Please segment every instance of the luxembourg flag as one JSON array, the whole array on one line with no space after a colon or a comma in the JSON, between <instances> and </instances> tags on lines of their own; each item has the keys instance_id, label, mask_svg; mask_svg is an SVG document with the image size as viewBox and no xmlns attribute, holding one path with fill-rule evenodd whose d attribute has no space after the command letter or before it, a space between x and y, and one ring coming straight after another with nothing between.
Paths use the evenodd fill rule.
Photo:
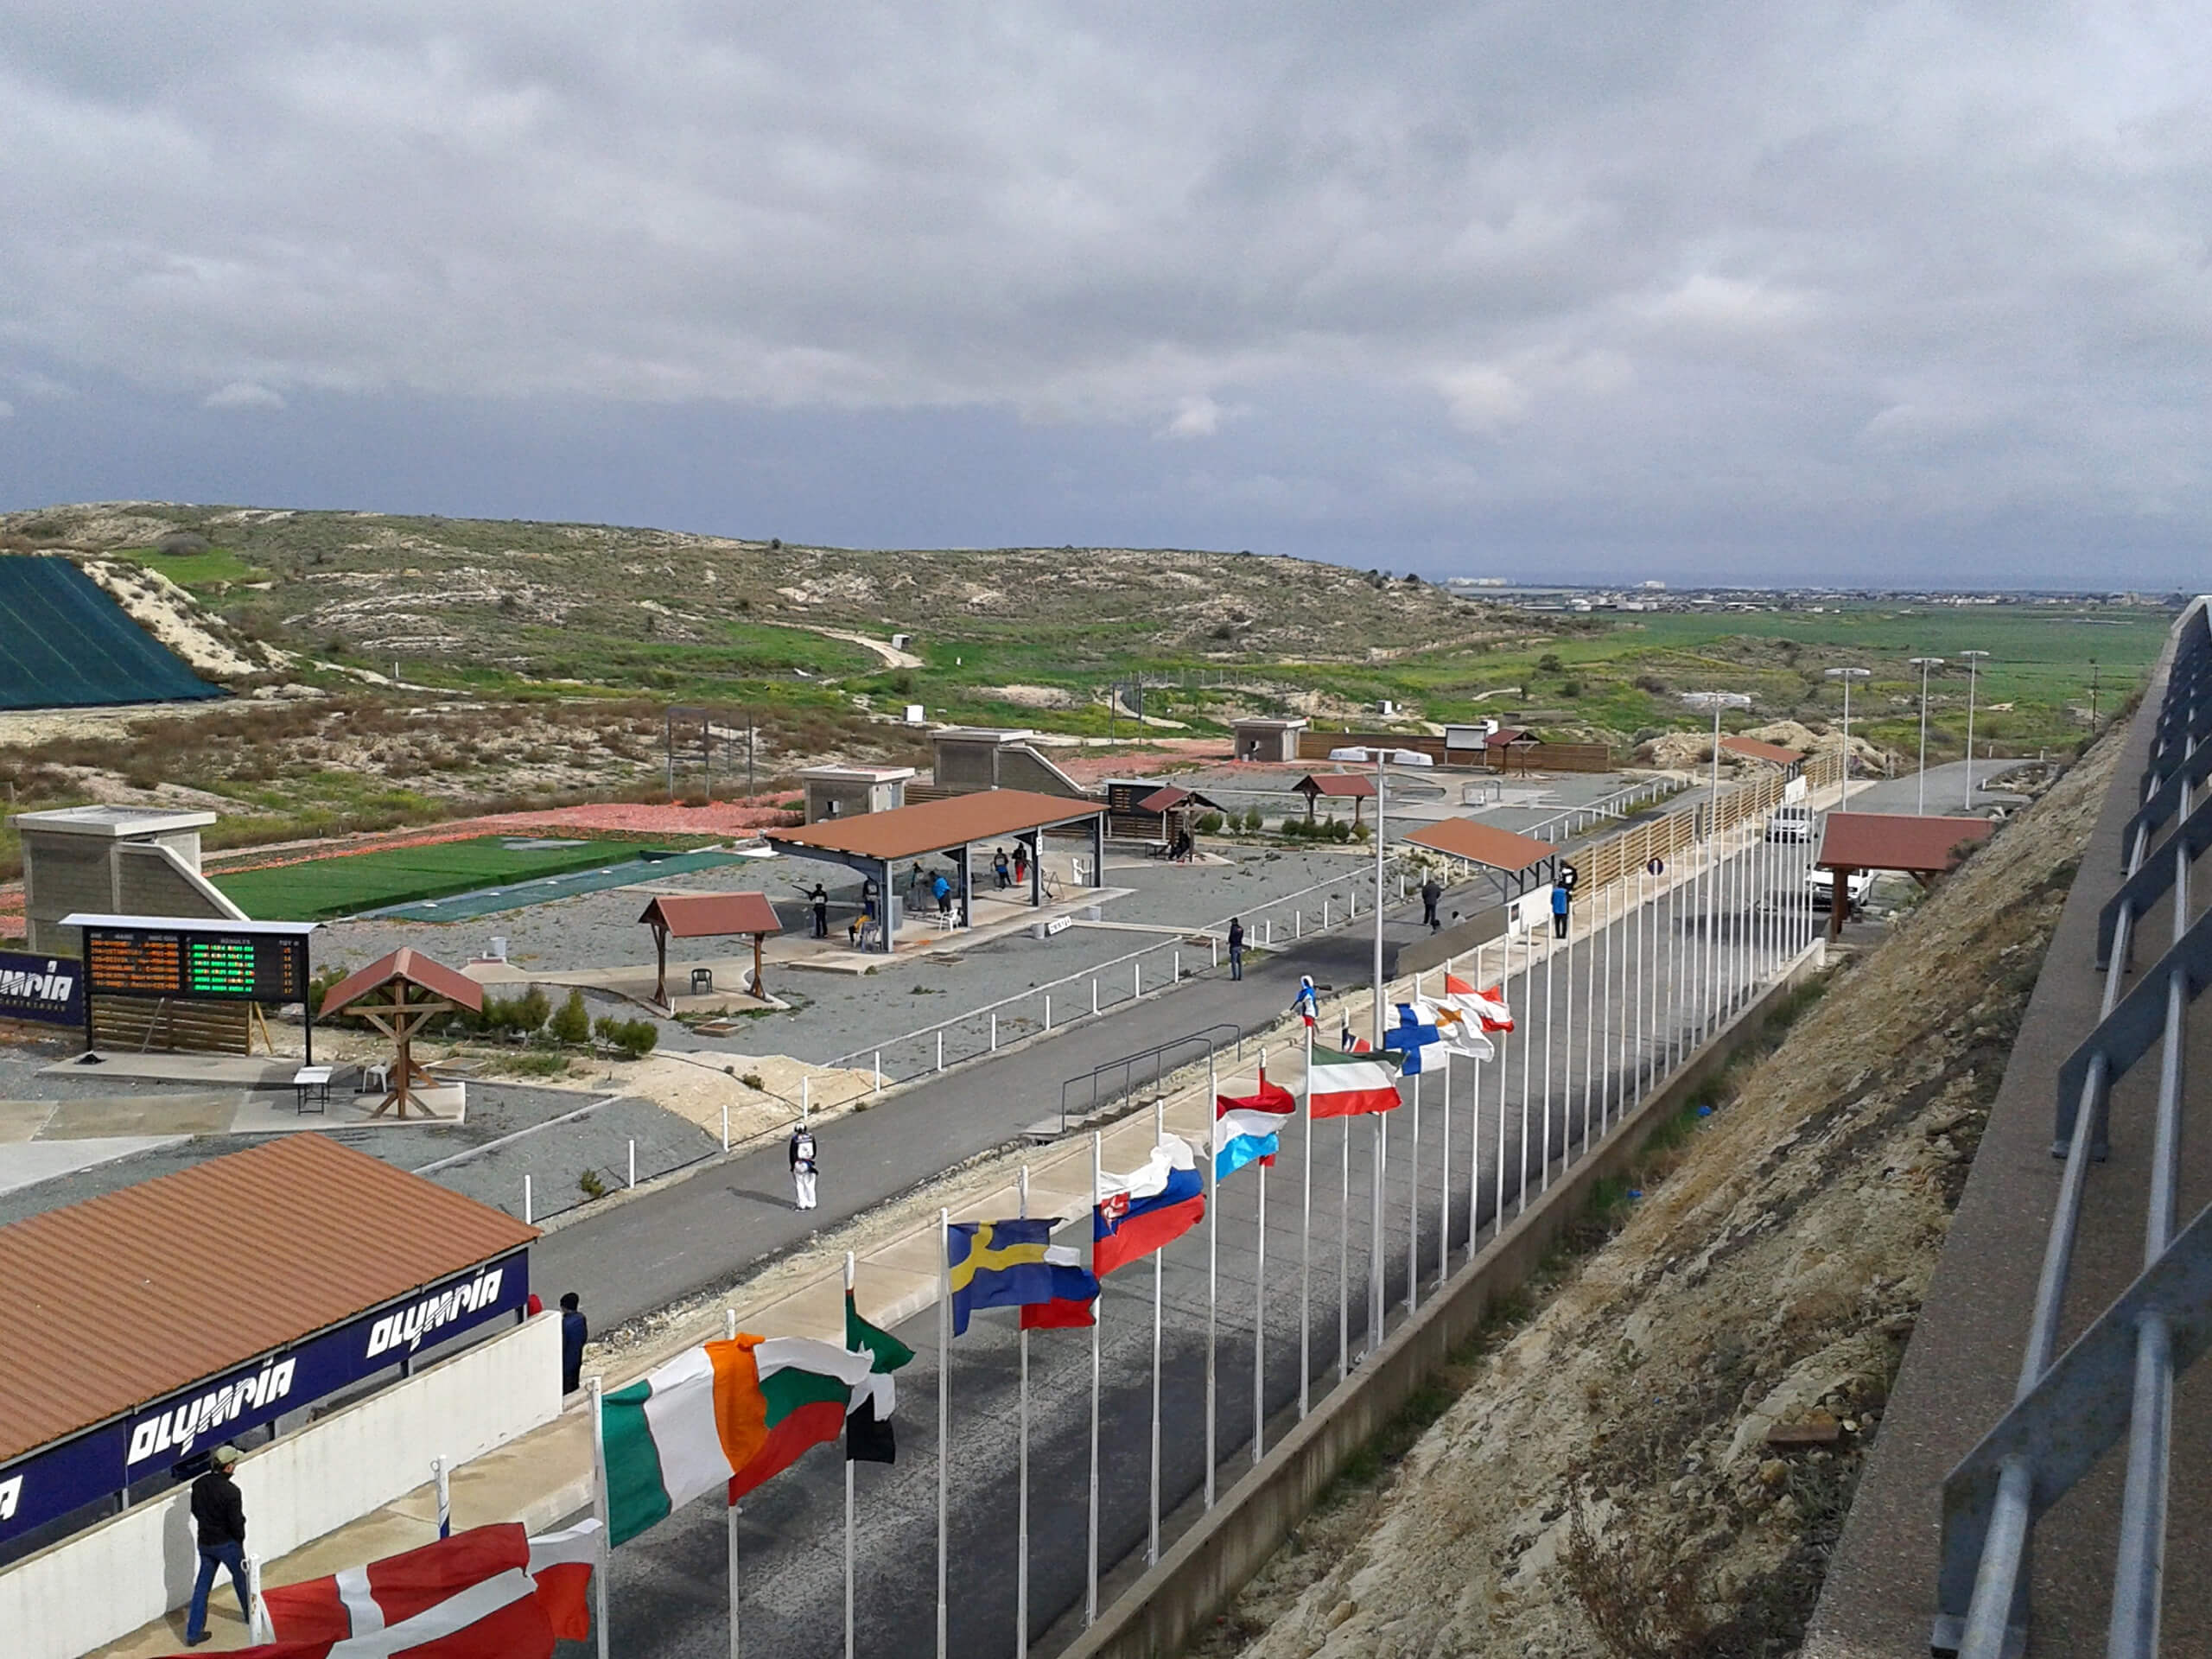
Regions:
<instances>
[{"instance_id":1,"label":"luxembourg flag","mask_svg":"<svg viewBox=\"0 0 2212 1659\"><path fill-rule=\"evenodd\" d=\"M1502 997L1502 988L1495 985L1484 993L1470 982L1447 973L1445 982L1446 1001L1461 1014L1477 1021L1483 1031L1511 1033L1515 1028L1513 1015Z\"/></svg>"},{"instance_id":2,"label":"luxembourg flag","mask_svg":"<svg viewBox=\"0 0 2212 1659\"><path fill-rule=\"evenodd\" d=\"M1296 1097L1280 1085L1269 1083L1262 1071L1255 1095L1243 1097L1223 1096L1217 1096L1216 1175L1217 1181L1251 1162L1272 1163L1280 1148L1279 1132L1296 1109Z\"/></svg>"},{"instance_id":3,"label":"luxembourg flag","mask_svg":"<svg viewBox=\"0 0 2212 1659\"><path fill-rule=\"evenodd\" d=\"M1396 1056L1346 1052L1317 1046L1312 1050L1308 1096L1308 1112L1316 1120L1388 1111L1399 1107Z\"/></svg>"},{"instance_id":4,"label":"luxembourg flag","mask_svg":"<svg viewBox=\"0 0 2212 1659\"><path fill-rule=\"evenodd\" d=\"M1402 1053L1402 1072L1405 1075L1419 1075L1423 1070L1422 1050L1442 1043L1443 1039L1436 1022L1435 1009L1419 1001L1397 1004L1398 1023L1384 1031L1383 1047Z\"/></svg>"},{"instance_id":5,"label":"luxembourg flag","mask_svg":"<svg viewBox=\"0 0 2212 1659\"><path fill-rule=\"evenodd\" d=\"M1177 1136L1161 1136L1145 1166L1127 1175L1103 1177L1101 1198L1094 1210L1092 1272L1101 1278L1120 1267L1158 1250L1196 1225L1205 1215L1205 1190L1192 1147Z\"/></svg>"}]
</instances>

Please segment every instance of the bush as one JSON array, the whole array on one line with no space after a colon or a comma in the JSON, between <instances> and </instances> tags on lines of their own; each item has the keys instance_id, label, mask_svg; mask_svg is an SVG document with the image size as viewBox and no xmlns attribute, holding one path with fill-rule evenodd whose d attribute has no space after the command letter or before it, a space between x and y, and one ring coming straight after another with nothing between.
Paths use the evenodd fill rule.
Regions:
<instances>
[{"instance_id":1,"label":"bush","mask_svg":"<svg viewBox=\"0 0 2212 1659\"><path fill-rule=\"evenodd\" d=\"M594 1022L594 1030L600 1040L617 1050L625 1058L638 1059L652 1051L658 1041L658 1028L652 1021L641 1019L619 1020L610 1016L602 1016Z\"/></svg>"},{"instance_id":2,"label":"bush","mask_svg":"<svg viewBox=\"0 0 2212 1659\"><path fill-rule=\"evenodd\" d=\"M1369 841L1371 835L1370 827L1363 823L1351 826L1350 839L1363 842Z\"/></svg>"},{"instance_id":3,"label":"bush","mask_svg":"<svg viewBox=\"0 0 2212 1659\"><path fill-rule=\"evenodd\" d=\"M1262 809L1255 805L1249 810L1244 816L1244 827L1248 832L1257 833L1264 829L1265 820Z\"/></svg>"},{"instance_id":4,"label":"bush","mask_svg":"<svg viewBox=\"0 0 2212 1659\"><path fill-rule=\"evenodd\" d=\"M1560 658L1554 653L1546 653L1539 658L1536 665L1540 671L1555 674L1562 671L1563 665Z\"/></svg>"},{"instance_id":5,"label":"bush","mask_svg":"<svg viewBox=\"0 0 2212 1659\"><path fill-rule=\"evenodd\" d=\"M1223 830L1224 823L1224 815L1218 812L1210 811L1200 816L1195 822L1193 833L1204 835L1216 835Z\"/></svg>"},{"instance_id":6,"label":"bush","mask_svg":"<svg viewBox=\"0 0 2212 1659\"><path fill-rule=\"evenodd\" d=\"M1333 819L1326 823L1325 832L1328 839L1336 843L1349 842L1352 835L1352 825L1345 820ZM1361 827L1363 836L1364 825Z\"/></svg>"},{"instance_id":7,"label":"bush","mask_svg":"<svg viewBox=\"0 0 2212 1659\"><path fill-rule=\"evenodd\" d=\"M1563 682L1560 688L1560 692L1563 696L1570 700L1580 699L1583 693L1583 686L1580 680L1569 679Z\"/></svg>"},{"instance_id":8,"label":"bush","mask_svg":"<svg viewBox=\"0 0 2212 1659\"><path fill-rule=\"evenodd\" d=\"M567 999L550 1020L550 1033L556 1041L568 1046L582 1046L588 1042L591 1035L591 1021L581 990L572 988Z\"/></svg>"}]
</instances>

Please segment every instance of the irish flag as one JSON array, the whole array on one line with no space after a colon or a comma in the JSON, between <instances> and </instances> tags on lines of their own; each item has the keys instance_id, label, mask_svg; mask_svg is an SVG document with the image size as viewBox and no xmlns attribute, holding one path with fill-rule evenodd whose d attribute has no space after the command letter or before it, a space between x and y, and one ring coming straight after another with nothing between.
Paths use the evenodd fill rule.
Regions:
<instances>
[{"instance_id":1,"label":"irish flag","mask_svg":"<svg viewBox=\"0 0 2212 1659\"><path fill-rule=\"evenodd\" d=\"M1308 1079L1308 1108L1311 1117L1320 1119L1388 1111L1400 1105L1395 1059L1374 1053L1353 1054L1317 1046L1313 1049Z\"/></svg>"},{"instance_id":2,"label":"irish flag","mask_svg":"<svg viewBox=\"0 0 2212 1659\"><path fill-rule=\"evenodd\" d=\"M812 1339L742 1335L694 1348L602 1402L612 1544L626 1542L697 1496L721 1487L732 1502L787 1467L810 1446L836 1440L856 1389L868 1385L874 1357Z\"/></svg>"}]
</instances>

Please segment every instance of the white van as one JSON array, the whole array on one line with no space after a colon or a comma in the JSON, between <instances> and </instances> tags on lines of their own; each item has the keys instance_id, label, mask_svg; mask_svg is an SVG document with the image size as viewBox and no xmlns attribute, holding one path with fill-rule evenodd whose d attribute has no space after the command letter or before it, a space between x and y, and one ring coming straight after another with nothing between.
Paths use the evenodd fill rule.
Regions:
<instances>
[{"instance_id":1,"label":"white van","mask_svg":"<svg viewBox=\"0 0 2212 1659\"><path fill-rule=\"evenodd\" d=\"M1816 868L1808 875L1806 883L1810 902L1815 909L1828 910L1833 905L1834 873L1825 868ZM1873 880L1872 874L1862 871L1853 871L1849 874L1847 892L1848 903L1852 910L1857 910L1863 903Z\"/></svg>"},{"instance_id":2,"label":"white van","mask_svg":"<svg viewBox=\"0 0 2212 1659\"><path fill-rule=\"evenodd\" d=\"M1769 842L1806 843L1814 839L1815 820L1812 810L1805 804L1783 804L1776 808L1769 818L1764 838Z\"/></svg>"}]
</instances>

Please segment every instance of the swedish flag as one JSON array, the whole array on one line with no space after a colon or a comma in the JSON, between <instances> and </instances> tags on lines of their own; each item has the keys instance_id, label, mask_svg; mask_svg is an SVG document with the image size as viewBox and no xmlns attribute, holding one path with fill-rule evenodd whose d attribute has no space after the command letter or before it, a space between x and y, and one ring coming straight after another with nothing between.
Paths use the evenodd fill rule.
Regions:
<instances>
[{"instance_id":1,"label":"swedish flag","mask_svg":"<svg viewBox=\"0 0 2212 1659\"><path fill-rule=\"evenodd\" d=\"M971 1312L981 1309L1018 1306L1053 1300L1056 1294L1056 1271L1047 1255L1053 1221L1041 1217L952 1224L949 1230L947 1251L954 1332L964 1335Z\"/></svg>"}]
</instances>

